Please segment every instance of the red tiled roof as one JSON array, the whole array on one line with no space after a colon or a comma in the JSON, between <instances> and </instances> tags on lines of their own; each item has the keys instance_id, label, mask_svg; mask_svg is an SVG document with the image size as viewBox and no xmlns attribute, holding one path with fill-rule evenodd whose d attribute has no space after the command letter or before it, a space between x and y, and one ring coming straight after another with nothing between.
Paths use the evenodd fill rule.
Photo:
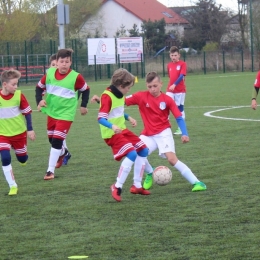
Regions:
<instances>
[{"instance_id":1,"label":"red tiled roof","mask_svg":"<svg viewBox=\"0 0 260 260\"><path fill-rule=\"evenodd\" d=\"M166 24L170 24L172 23L174 24L179 23L184 24L188 24L188 21L179 15L169 8L168 8L156 0L114 0L114 3L115 2L137 17L143 21L146 20L147 22L150 18L151 21L160 20L164 17ZM102 1L106 3L107 0Z\"/></svg>"}]
</instances>

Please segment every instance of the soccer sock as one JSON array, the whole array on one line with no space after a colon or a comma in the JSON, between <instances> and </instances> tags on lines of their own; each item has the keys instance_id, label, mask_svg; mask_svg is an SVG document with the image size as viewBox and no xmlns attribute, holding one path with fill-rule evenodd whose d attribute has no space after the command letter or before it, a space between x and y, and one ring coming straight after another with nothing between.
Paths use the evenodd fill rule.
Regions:
<instances>
[{"instance_id":1,"label":"soccer sock","mask_svg":"<svg viewBox=\"0 0 260 260\"><path fill-rule=\"evenodd\" d=\"M149 174L152 174L153 172L153 168L150 164L146 156L145 161L145 167L144 171Z\"/></svg>"},{"instance_id":2,"label":"soccer sock","mask_svg":"<svg viewBox=\"0 0 260 260\"><path fill-rule=\"evenodd\" d=\"M49 171L53 173L54 173L55 167L59 158L60 154L61 156L62 149L56 149L51 147L49 159L49 163L48 167L47 172Z\"/></svg>"},{"instance_id":3,"label":"soccer sock","mask_svg":"<svg viewBox=\"0 0 260 260\"><path fill-rule=\"evenodd\" d=\"M11 164L7 165L9 166L2 166L3 171L7 182L8 182L10 188L11 187L17 187L13 173Z\"/></svg>"},{"instance_id":4,"label":"soccer sock","mask_svg":"<svg viewBox=\"0 0 260 260\"><path fill-rule=\"evenodd\" d=\"M67 149L68 150L67 144L66 143L66 139L64 139L63 142L63 147Z\"/></svg>"},{"instance_id":5,"label":"soccer sock","mask_svg":"<svg viewBox=\"0 0 260 260\"><path fill-rule=\"evenodd\" d=\"M197 178L187 166L188 165L186 165L179 160L178 160L176 164L174 166L182 175L185 179L193 185L195 183L199 181Z\"/></svg>"},{"instance_id":6,"label":"soccer sock","mask_svg":"<svg viewBox=\"0 0 260 260\"><path fill-rule=\"evenodd\" d=\"M133 183L136 188L141 188L142 186L142 184L141 183L146 163L145 162L146 157L137 156L137 157L134 164L134 174Z\"/></svg>"},{"instance_id":7,"label":"soccer sock","mask_svg":"<svg viewBox=\"0 0 260 260\"><path fill-rule=\"evenodd\" d=\"M132 166L135 163L126 157L122 162L118 173L117 180L115 186L118 188L122 188L131 170Z\"/></svg>"},{"instance_id":8,"label":"soccer sock","mask_svg":"<svg viewBox=\"0 0 260 260\"><path fill-rule=\"evenodd\" d=\"M185 121L185 112L184 111L180 112L182 113L182 116Z\"/></svg>"}]
</instances>

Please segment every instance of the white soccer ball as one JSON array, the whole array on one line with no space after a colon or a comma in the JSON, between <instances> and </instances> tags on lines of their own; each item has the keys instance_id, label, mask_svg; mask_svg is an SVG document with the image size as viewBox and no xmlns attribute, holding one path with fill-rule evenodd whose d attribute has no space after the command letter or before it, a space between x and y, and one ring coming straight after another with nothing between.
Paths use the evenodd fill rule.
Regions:
<instances>
[{"instance_id":1,"label":"white soccer ball","mask_svg":"<svg viewBox=\"0 0 260 260\"><path fill-rule=\"evenodd\" d=\"M154 169L153 174L153 179L155 183L161 186L167 185L171 180L172 178L172 173L170 169L168 167L164 166L158 166L158 167Z\"/></svg>"}]
</instances>

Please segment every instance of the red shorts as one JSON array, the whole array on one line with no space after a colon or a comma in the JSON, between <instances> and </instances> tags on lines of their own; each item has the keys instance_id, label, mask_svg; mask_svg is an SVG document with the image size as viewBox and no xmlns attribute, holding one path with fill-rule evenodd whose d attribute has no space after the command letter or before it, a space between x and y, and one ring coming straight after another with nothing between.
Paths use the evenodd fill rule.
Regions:
<instances>
[{"instance_id":1,"label":"red shorts","mask_svg":"<svg viewBox=\"0 0 260 260\"><path fill-rule=\"evenodd\" d=\"M47 119L47 133L49 138L55 138L65 140L68 133L72 123L72 121L70 121L55 119L53 118L48 116Z\"/></svg>"},{"instance_id":2,"label":"red shorts","mask_svg":"<svg viewBox=\"0 0 260 260\"><path fill-rule=\"evenodd\" d=\"M15 154L22 156L27 155L27 132L24 132L24 133L14 136L4 136L0 135L0 151L3 150L10 150L12 147L15 151Z\"/></svg>"},{"instance_id":3,"label":"red shorts","mask_svg":"<svg viewBox=\"0 0 260 260\"><path fill-rule=\"evenodd\" d=\"M146 148L146 146L142 140L128 129L124 129L120 134L116 134L112 136L112 137L108 139L104 139L104 140L107 144L107 145L111 147L114 157L115 160L119 161L127 154L131 151L136 150L137 152L145 148Z\"/></svg>"}]
</instances>

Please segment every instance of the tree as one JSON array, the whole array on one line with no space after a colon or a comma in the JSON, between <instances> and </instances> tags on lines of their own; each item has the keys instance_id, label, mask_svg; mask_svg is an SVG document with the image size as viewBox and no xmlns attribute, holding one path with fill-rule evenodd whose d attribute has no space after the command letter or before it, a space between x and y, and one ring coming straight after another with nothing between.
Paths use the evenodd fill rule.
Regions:
<instances>
[{"instance_id":1,"label":"tree","mask_svg":"<svg viewBox=\"0 0 260 260\"><path fill-rule=\"evenodd\" d=\"M242 47L243 49L248 48L248 43L246 35L249 23L248 24L247 7L247 3L243 0L237 0L238 6L238 18L240 29L241 35Z\"/></svg>"},{"instance_id":2,"label":"tree","mask_svg":"<svg viewBox=\"0 0 260 260\"><path fill-rule=\"evenodd\" d=\"M166 38L165 29L166 24L164 19L162 19L158 21L152 21L149 19L148 21L144 21L141 26L142 27L142 31L141 36L143 36L144 40L144 46L147 52L148 51L154 51L156 52L165 47L165 42Z\"/></svg>"},{"instance_id":3,"label":"tree","mask_svg":"<svg viewBox=\"0 0 260 260\"><path fill-rule=\"evenodd\" d=\"M208 42L215 42L220 44L221 38L224 33L225 33L226 29L226 21L228 18L227 13L221 11L221 5L217 6L214 0L198 0L195 7L190 10L189 22L190 22L192 28L184 34L184 44L195 49L201 50L204 45Z\"/></svg>"},{"instance_id":4,"label":"tree","mask_svg":"<svg viewBox=\"0 0 260 260\"><path fill-rule=\"evenodd\" d=\"M136 24L134 24L132 29L130 29L128 30L130 38L131 37L136 37L140 36L139 30Z\"/></svg>"}]
</instances>

